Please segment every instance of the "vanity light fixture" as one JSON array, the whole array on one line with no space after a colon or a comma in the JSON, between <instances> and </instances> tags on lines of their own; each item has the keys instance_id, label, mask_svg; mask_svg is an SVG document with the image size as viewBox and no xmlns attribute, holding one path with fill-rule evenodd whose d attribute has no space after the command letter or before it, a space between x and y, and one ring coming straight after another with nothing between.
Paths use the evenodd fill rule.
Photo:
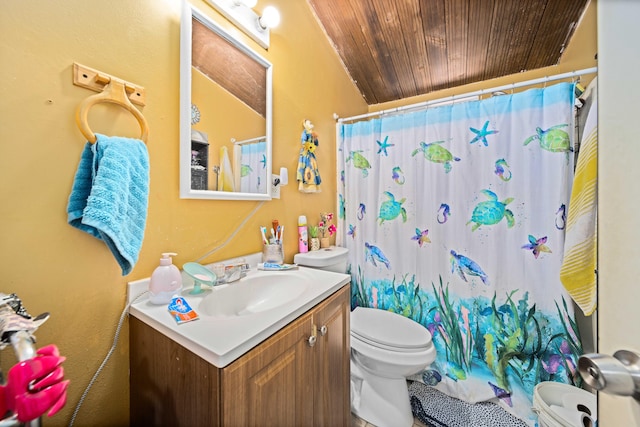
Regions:
<instances>
[{"instance_id":1,"label":"vanity light fixture","mask_svg":"<svg viewBox=\"0 0 640 427\"><path fill-rule=\"evenodd\" d=\"M277 26L280 20L280 15L277 9L272 6L266 6L261 17L253 9L257 3L257 0L206 0L210 5L265 49L268 49L270 44L270 28Z\"/></svg>"},{"instance_id":2,"label":"vanity light fixture","mask_svg":"<svg viewBox=\"0 0 640 427\"><path fill-rule=\"evenodd\" d=\"M279 24L280 20L280 14L278 10L273 6L267 6L263 11L262 16L258 18L258 24L263 31L271 28L275 28Z\"/></svg>"}]
</instances>

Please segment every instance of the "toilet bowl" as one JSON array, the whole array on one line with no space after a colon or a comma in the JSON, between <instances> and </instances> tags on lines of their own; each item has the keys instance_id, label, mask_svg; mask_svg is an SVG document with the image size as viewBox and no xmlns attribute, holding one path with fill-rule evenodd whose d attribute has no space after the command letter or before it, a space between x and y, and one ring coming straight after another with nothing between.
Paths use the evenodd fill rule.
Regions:
<instances>
[{"instance_id":1,"label":"toilet bowl","mask_svg":"<svg viewBox=\"0 0 640 427\"><path fill-rule=\"evenodd\" d=\"M429 331L418 323L399 314L379 309L357 307L351 312L350 319L351 331L350 335L351 349L351 411L357 416L378 427L411 427L413 423L406 378L427 368L435 359L436 354ZM298 265L343 273L346 272L348 249L333 246L327 249L294 255L294 262Z\"/></svg>"},{"instance_id":2,"label":"toilet bowl","mask_svg":"<svg viewBox=\"0 0 640 427\"><path fill-rule=\"evenodd\" d=\"M351 314L351 362L352 412L359 417L379 427L409 427L413 425L413 416L411 410L406 378L427 368L435 359L436 353L431 340L431 336L427 329L407 317L388 311L370 308L357 307Z\"/></svg>"}]
</instances>

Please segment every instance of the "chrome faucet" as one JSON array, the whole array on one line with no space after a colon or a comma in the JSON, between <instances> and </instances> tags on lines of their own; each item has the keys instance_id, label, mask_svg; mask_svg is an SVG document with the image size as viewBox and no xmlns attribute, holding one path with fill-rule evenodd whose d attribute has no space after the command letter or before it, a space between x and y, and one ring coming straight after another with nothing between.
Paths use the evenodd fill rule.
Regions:
<instances>
[{"instance_id":1,"label":"chrome faucet","mask_svg":"<svg viewBox=\"0 0 640 427\"><path fill-rule=\"evenodd\" d=\"M248 263L242 263L225 265L224 270L224 276L218 279L218 283L222 284L226 283L230 283L239 280L246 275L250 268Z\"/></svg>"}]
</instances>

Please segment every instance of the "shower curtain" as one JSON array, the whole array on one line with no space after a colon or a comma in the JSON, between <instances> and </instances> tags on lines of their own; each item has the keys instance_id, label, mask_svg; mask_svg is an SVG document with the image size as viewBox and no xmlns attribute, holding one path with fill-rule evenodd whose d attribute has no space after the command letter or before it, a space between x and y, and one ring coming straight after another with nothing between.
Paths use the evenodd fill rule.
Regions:
<instances>
[{"instance_id":1,"label":"shower curtain","mask_svg":"<svg viewBox=\"0 0 640 427\"><path fill-rule=\"evenodd\" d=\"M348 248L352 288L352 305L393 311L417 321L430 331L438 356L433 364L414 378L467 402L493 401L533 426L536 416L531 412L533 387L541 381L577 382L576 362L582 348L571 304L558 278L563 252L565 222L573 171L574 84L564 83L545 88L395 115L349 124L338 124L339 216L338 243Z\"/></svg>"},{"instance_id":2,"label":"shower curtain","mask_svg":"<svg viewBox=\"0 0 640 427\"><path fill-rule=\"evenodd\" d=\"M239 176L239 191L243 192L258 193L265 192L269 182L266 176L266 141L251 143L240 145L240 156L239 163L236 167L236 172Z\"/></svg>"}]
</instances>

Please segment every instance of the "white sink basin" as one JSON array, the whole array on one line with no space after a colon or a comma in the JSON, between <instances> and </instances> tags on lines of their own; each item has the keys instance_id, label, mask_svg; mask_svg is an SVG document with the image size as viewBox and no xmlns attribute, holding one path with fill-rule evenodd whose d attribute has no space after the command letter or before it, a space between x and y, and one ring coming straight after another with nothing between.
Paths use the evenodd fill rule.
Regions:
<instances>
[{"instance_id":1,"label":"white sink basin","mask_svg":"<svg viewBox=\"0 0 640 427\"><path fill-rule=\"evenodd\" d=\"M217 286L198 295L189 294L189 288L184 289L181 294L200 317L195 321L178 324L168 311L166 305L152 304L148 299L141 299L130 306L130 313L193 353L219 368L223 368L348 283L351 279L349 275L302 267L295 270L281 271L262 271L252 267L247 276L236 282ZM129 295L137 295L149 287L149 278L129 283ZM251 266L261 261L261 252L243 257ZM184 272L183 280L190 280Z\"/></svg>"},{"instance_id":2,"label":"white sink basin","mask_svg":"<svg viewBox=\"0 0 640 427\"><path fill-rule=\"evenodd\" d=\"M204 298L196 311L202 315L225 318L250 315L279 307L294 300L304 293L309 284L296 275L289 272L268 272L264 274L250 275L238 281L225 285L216 286L209 295Z\"/></svg>"}]
</instances>

